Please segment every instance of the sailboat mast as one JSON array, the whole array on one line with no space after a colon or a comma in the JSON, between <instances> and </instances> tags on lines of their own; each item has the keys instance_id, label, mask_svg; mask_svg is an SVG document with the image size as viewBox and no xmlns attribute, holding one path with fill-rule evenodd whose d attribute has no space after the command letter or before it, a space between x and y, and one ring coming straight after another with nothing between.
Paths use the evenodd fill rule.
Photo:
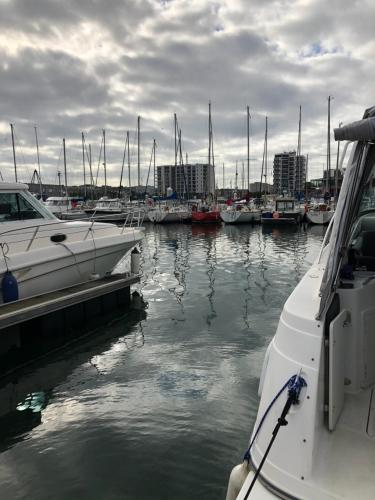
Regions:
<instances>
[{"instance_id":1,"label":"sailboat mast","mask_svg":"<svg viewBox=\"0 0 375 500\"><path fill-rule=\"evenodd\" d=\"M236 164L235 179L235 189L237 193L238 187L238 162L236 159Z\"/></svg>"},{"instance_id":2,"label":"sailboat mast","mask_svg":"<svg viewBox=\"0 0 375 500\"><path fill-rule=\"evenodd\" d=\"M267 195L267 169L268 151L268 118L266 115L266 121L265 140L265 192Z\"/></svg>"},{"instance_id":3,"label":"sailboat mast","mask_svg":"<svg viewBox=\"0 0 375 500\"><path fill-rule=\"evenodd\" d=\"M122 164L120 178L120 179L118 194L119 199L121 196L122 183L124 168L126 156L126 148L127 142L125 139L125 144L124 148Z\"/></svg>"},{"instance_id":4,"label":"sailboat mast","mask_svg":"<svg viewBox=\"0 0 375 500\"><path fill-rule=\"evenodd\" d=\"M137 177L138 182L138 186L140 186L141 182L140 175L140 121L141 117L139 116L138 115L137 122L137 165L138 171L137 169L138 179Z\"/></svg>"},{"instance_id":5,"label":"sailboat mast","mask_svg":"<svg viewBox=\"0 0 375 500\"><path fill-rule=\"evenodd\" d=\"M177 147L177 116L175 112L174 115L174 133L175 151L175 167L177 167L178 145Z\"/></svg>"},{"instance_id":6,"label":"sailboat mast","mask_svg":"<svg viewBox=\"0 0 375 500\"><path fill-rule=\"evenodd\" d=\"M63 138L63 149L64 167L65 186L65 197L68 197L68 191L67 174L66 155L66 149L65 138Z\"/></svg>"},{"instance_id":7,"label":"sailboat mast","mask_svg":"<svg viewBox=\"0 0 375 500\"><path fill-rule=\"evenodd\" d=\"M107 180L106 161L106 138L105 131L103 128L103 158L104 176L104 195L108 194L107 193Z\"/></svg>"},{"instance_id":8,"label":"sailboat mast","mask_svg":"<svg viewBox=\"0 0 375 500\"><path fill-rule=\"evenodd\" d=\"M62 193L61 178L61 173L62 172L58 171L58 177L59 193L60 197L62 197Z\"/></svg>"},{"instance_id":9,"label":"sailboat mast","mask_svg":"<svg viewBox=\"0 0 375 500\"><path fill-rule=\"evenodd\" d=\"M82 130L81 134L82 144L82 152L83 170L83 174L84 192L84 197L86 200L87 195L86 184L86 175L85 156L85 146L84 133Z\"/></svg>"},{"instance_id":10,"label":"sailboat mast","mask_svg":"<svg viewBox=\"0 0 375 500\"><path fill-rule=\"evenodd\" d=\"M211 101L209 101L209 140L208 161L208 170L209 168L208 183L209 183L209 179L211 178L211 171L210 167L212 162L213 191L212 193L209 189L206 190L211 192L209 193L215 195L216 186L215 179L215 162L214 157L213 136L212 122L211 113ZM211 187L207 184L207 189Z\"/></svg>"},{"instance_id":11,"label":"sailboat mast","mask_svg":"<svg viewBox=\"0 0 375 500\"><path fill-rule=\"evenodd\" d=\"M127 150L128 168L128 174L129 190L131 187L131 176L130 159L130 135L128 130L127 133L127 140L126 138L127 144Z\"/></svg>"},{"instance_id":12,"label":"sailboat mast","mask_svg":"<svg viewBox=\"0 0 375 500\"><path fill-rule=\"evenodd\" d=\"M298 137L297 150L296 161L296 165L298 173L298 183L297 187L299 192L302 188L301 169L301 104L299 107L299 118Z\"/></svg>"},{"instance_id":13,"label":"sailboat mast","mask_svg":"<svg viewBox=\"0 0 375 500\"><path fill-rule=\"evenodd\" d=\"M153 143L153 160L154 178L154 189L156 189L156 141L154 138Z\"/></svg>"},{"instance_id":14,"label":"sailboat mast","mask_svg":"<svg viewBox=\"0 0 375 500\"><path fill-rule=\"evenodd\" d=\"M13 155L14 166L15 176L15 181L18 182L17 172L16 157L15 149L14 134L14 128L12 123L10 124L12 141Z\"/></svg>"},{"instance_id":15,"label":"sailboat mast","mask_svg":"<svg viewBox=\"0 0 375 500\"><path fill-rule=\"evenodd\" d=\"M249 106L247 106L247 189L249 193L250 191L250 115Z\"/></svg>"},{"instance_id":16,"label":"sailboat mast","mask_svg":"<svg viewBox=\"0 0 375 500\"><path fill-rule=\"evenodd\" d=\"M307 202L307 187L308 171L308 165L309 157L307 153L306 158L306 168L305 185L305 199Z\"/></svg>"},{"instance_id":17,"label":"sailboat mast","mask_svg":"<svg viewBox=\"0 0 375 500\"><path fill-rule=\"evenodd\" d=\"M37 158L38 168L38 175L39 179L40 195L42 201L42 185L41 176L40 163L39 148L37 132L37 128L38 127L34 126L35 135L36 143Z\"/></svg>"},{"instance_id":18,"label":"sailboat mast","mask_svg":"<svg viewBox=\"0 0 375 500\"><path fill-rule=\"evenodd\" d=\"M330 188L329 183L331 164L330 143L330 104L332 97L328 95L328 113L327 134L327 157L326 188L326 192L328 193Z\"/></svg>"},{"instance_id":19,"label":"sailboat mast","mask_svg":"<svg viewBox=\"0 0 375 500\"><path fill-rule=\"evenodd\" d=\"M209 101L209 120L208 127L209 139L208 156L208 164L210 167L211 163L211 101Z\"/></svg>"},{"instance_id":20,"label":"sailboat mast","mask_svg":"<svg viewBox=\"0 0 375 500\"><path fill-rule=\"evenodd\" d=\"M268 124L268 120L266 116L265 136L264 139L263 157L262 160L261 176L260 183L260 199L262 196L262 189L263 177L265 177L265 183L267 179L267 144ZM266 188L265 190L265 195L266 193Z\"/></svg>"},{"instance_id":21,"label":"sailboat mast","mask_svg":"<svg viewBox=\"0 0 375 500\"><path fill-rule=\"evenodd\" d=\"M94 198L94 191L95 189L94 184L94 180L92 170L92 157L91 144L89 144L89 157L88 162L89 160L89 165L91 181L91 196L93 200Z\"/></svg>"}]
</instances>

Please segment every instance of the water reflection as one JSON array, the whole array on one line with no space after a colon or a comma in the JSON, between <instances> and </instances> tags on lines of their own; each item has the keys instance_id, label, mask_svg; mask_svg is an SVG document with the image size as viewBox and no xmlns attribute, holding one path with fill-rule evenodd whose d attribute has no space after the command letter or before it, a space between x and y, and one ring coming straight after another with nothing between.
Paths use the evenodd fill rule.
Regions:
<instances>
[{"instance_id":1,"label":"water reflection","mask_svg":"<svg viewBox=\"0 0 375 500\"><path fill-rule=\"evenodd\" d=\"M208 285L209 291L207 295L208 300L209 304L209 309L206 318L207 326L211 326L212 321L217 315L214 305L215 287L215 268L217 263L216 256L216 240L211 238L207 240L207 246L206 244L207 251L206 260L207 268L206 272L208 279Z\"/></svg>"},{"instance_id":2,"label":"water reflection","mask_svg":"<svg viewBox=\"0 0 375 500\"><path fill-rule=\"evenodd\" d=\"M157 500L172 498L180 500L225 498L225 491L230 465L239 461L246 445L258 403L257 388L265 349L276 328L282 306L298 280L318 252L323 235L307 231L264 230L260 226L147 226L142 244L142 281L136 285L147 303L147 317L142 314L135 322L125 317L101 327L100 336L89 345L49 360L20 380L10 379L0 389L0 415L8 415L0 443L7 451L0 454L0 493L2 498L35 498L49 500L53 488L54 500L70 498L103 498L135 500L146 498Z\"/></svg>"},{"instance_id":3,"label":"water reflection","mask_svg":"<svg viewBox=\"0 0 375 500\"><path fill-rule=\"evenodd\" d=\"M257 244L258 254L259 276L261 279L255 280L255 284L260 292L260 298L265 305L267 305L266 296L267 289L271 286L271 282L268 279L266 274L267 268L266 260L267 254L266 249L267 251L267 238L263 237L261 233L258 231Z\"/></svg>"},{"instance_id":4,"label":"water reflection","mask_svg":"<svg viewBox=\"0 0 375 500\"><path fill-rule=\"evenodd\" d=\"M127 314L118 314L112 317L104 331L102 325L88 337L80 341L74 346L66 348L58 353L49 355L48 359L36 362L26 370L20 370L11 376L3 378L0 385L0 451L5 451L21 441L28 439L30 432L36 427L43 423L42 414L54 396L54 388L60 384L78 367L87 364L94 368L97 375L102 375L106 372L101 359L107 352L117 348L122 345L127 351L144 346L143 333L134 327L147 316L144 310L133 310Z\"/></svg>"}]
</instances>

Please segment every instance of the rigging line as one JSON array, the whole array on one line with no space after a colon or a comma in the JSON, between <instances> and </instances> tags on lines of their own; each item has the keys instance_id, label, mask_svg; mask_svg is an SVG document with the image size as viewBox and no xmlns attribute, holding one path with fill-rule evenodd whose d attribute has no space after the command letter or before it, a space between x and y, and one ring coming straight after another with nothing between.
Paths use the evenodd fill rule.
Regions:
<instances>
[{"instance_id":1,"label":"rigging line","mask_svg":"<svg viewBox=\"0 0 375 500\"><path fill-rule=\"evenodd\" d=\"M127 137L125 140L125 143L123 155L122 165L120 179L119 189L118 194L119 199L120 197L122 185L123 174L126 157L127 145Z\"/></svg>"},{"instance_id":2,"label":"rigging line","mask_svg":"<svg viewBox=\"0 0 375 500\"><path fill-rule=\"evenodd\" d=\"M95 185L96 187L98 184L98 177L100 164L102 151L103 145L103 134L102 136L101 145L100 147L98 163L97 170Z\"/></svg>"},{"instance_id":3,"label":"rigging line","mask_svg":"<svg viewBox=\"0 0 375 500\"><path fill-rule=\"evenodd\" d=\"M154 148L154 146L153 146L151 154L149 166L147 178L145 188L146 191L147 189L148 183L150 172L153 156Z\"/></svg>"},{"instance_id":4,"label":"rigging line","mask_svg":"<svg viewBox=\"0 0 375 500\"><path fill-rule=\"evenodd\" d=\"M23 168L25 168L27 172L27 175L30 179L30 170L27 163L26 162L25 156L21 145L21 141L18 138L15 127L13 125L13 128L15 140L16 146L18 143L18 148L21 153L21 154L23 161ZM18 161L18 165L19 167L19 163Z\"/></svg>"},{"instance_id":5,"label":"rigging line","mask_svg":"<svg viewBox=\"0 0 375 500\"><path fill-rule=\"evenodd\" d=\"M94 184L94 180L92 170L92 163L91 161L89 152L87 148L86 139L84 135L84 146L86 154L87 161L89 166L90 174L90 184L93 189Z\"/></svg>"},{"instance_id":6,"label":"rigging line","mask_svg":"<svg viewBox=\"0 0 375 500\"><path fill-rule=\"evenodd\" d=\"M59 156L57 162L55 178L55 183L58 176L59 171L59 167L61 160L62 150L62 146L60 146Z\"/></svg>"}]
</instances>

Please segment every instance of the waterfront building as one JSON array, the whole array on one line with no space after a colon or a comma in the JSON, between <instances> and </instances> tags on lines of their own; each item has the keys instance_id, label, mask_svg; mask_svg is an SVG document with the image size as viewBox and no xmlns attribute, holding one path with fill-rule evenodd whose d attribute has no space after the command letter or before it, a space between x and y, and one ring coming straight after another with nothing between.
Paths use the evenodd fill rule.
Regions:
<instances>
[{"instance_id":1,"label":"waterfront building","mask_svg":"<svg viewBox=\"0 0 375 500\"><path fill-rule=\"evenodd\" d=\"M215 191L215 174L213 165L203 164L187 164L185 165L163 165L157 167L157 189L159 194L165 196L169 187L175 191L179 197L191 196L205 197L210 194L213 195Z\"/></svg>"},{"instance_id":2,"label":"waterfront building","mask_svg":"<svg viewBox=\"0 0 375 500\"><path fill-rule=\"evenodd\" d=\"M274 158L273 169L273 173L274 191L278 194L295 194L304 192L306 179L306 157L302 155L297 155L295 151L287 152L276 154Z\"/></svg>"}]
</instances>

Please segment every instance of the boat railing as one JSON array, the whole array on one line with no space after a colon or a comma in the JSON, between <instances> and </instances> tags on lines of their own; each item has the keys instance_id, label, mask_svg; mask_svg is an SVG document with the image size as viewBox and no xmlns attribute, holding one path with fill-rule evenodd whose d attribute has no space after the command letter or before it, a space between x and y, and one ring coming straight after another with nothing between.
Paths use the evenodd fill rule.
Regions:
<instances>
[{"instance_id":1,"label":"boat railing","mask_svg":"<svg viewBox=\"0 0 375 500\"><path fill-rule=\"evenodd\" d=\"M122 227L122 232L123 232L125 228L138 228L143 225L142 224L145 216L145 211L142 209L132 209L127 212L127 214L126 218Z\"/></svg>"},{"instance_id":2,"label":"boat railing","mask_svg":"<svg viewBox=\"0 0 375 500\"><path fill-rule=\"evenodd\" d=\"M53 226L59 225L59 230L64 231L63 226L69 223L69 235L82 233L84 229L87 229L82 239L83 242L91 235L94 239L95 230L102 231L109 231L113 230L113 224L104 224L95 229L94 225L98 222L98 217L93 220L89 219L85 219L72 221L55 219L46 223L9 229L0 232L0 246L5 247L9 250L9 246L17 244L26 244L25 251L29 251L35 242L47 237L51 237L50 231ZM123 234L126 229L138 229L142 224L144 216L144 211L140 210L135 210L127 213L124 223L120 226L121 230L120 234ZM13 236L12 240L5 241L7 236ZM60 243L57 239L56 243ZM61 244L65 240L61 240ZM88 221L91 224L87 225ZM71 225L73 221L75 224Z\"/></svg>"},{"instance_id":3,"label":"boat railing","mask_svg":"<svg viewBox=\"0 0 375 500\"><path fill-rule=\"evenodd\" d=\"M113 214L112 216L109 214L102 214L97 215L95 210L88 219L81 219L92 222L105 222L108 220L108 216L110 215L111 219L115 220L117 218L114 216L118 215L118 222L124 220L122 225L123 229L126 228L138 228L142 226L145 215L144 209L138 209L130 208L129 210L125 210L118 214Z\"/></svg>"}]
</instances>

